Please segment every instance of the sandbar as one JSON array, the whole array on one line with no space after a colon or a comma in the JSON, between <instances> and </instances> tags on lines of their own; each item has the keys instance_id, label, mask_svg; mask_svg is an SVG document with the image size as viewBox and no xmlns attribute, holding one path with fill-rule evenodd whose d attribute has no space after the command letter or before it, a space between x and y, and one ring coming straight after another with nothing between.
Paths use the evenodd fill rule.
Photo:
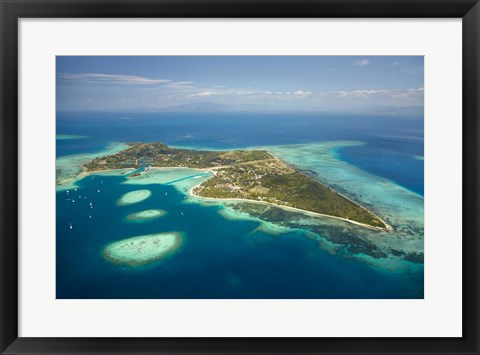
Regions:
<instances>
[{"instance_id":1,"label":"sandbar","mask_svg":"<svg viewBox=\"0 0 480 355\"><path fill-rule=\"evenodd\" d=\"M162 233L139 236L122 240L109 244L103 251L103 257L107 260L115 264L119 264L131 266L140 266L160 260L170 255L181 247L183 237L181 232L168 232Z\"/></svg>"},{"instance_id":2,"label":"sandbar","mask_svg":"<svg viewBox=\"0 0 480 355\"><path fill-rule=\"evenodd\" d=\"M130 214L126 217L126 220L132 222L147 222L163 216L167 214L167 212L163 210L159 209L148 209L150 210L145 210L143 211Z\"/></svg>"},{"instance_id":3,"label":"sandbar","mask_svg":"<svg viewBox=\"0 0 480 355\"><path fill-rule=\"evenodd\" d=\"M117 203L119 205L128 205L140 202L150 197L151 196L151 192L152 191L144 189L146 190L138 190L129 192L120 197L120 198Z\"/></svg>"}]
</instances>

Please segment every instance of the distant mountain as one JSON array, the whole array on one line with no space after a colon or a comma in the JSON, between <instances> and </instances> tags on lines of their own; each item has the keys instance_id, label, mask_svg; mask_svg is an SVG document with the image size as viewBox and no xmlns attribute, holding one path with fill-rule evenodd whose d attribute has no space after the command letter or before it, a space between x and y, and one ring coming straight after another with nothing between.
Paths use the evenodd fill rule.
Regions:
<instances>
[{"instance_id":1,"label":"distant mountain","mask_svg":"<svg viewBox=\"0 0 480 355\"><path fill-rule=\"evenodd\" d=\"M262 113L271 112L282 112L282 111L263 104L223 104L211 102L203 101L205 102L198 102L166 107L155 110L158 112L264 112Z\"/></svg>"},{"instance_id":2,"label":"distant mountain","mask_svg":"<svg viewBox=\"0 0 480 355\"><path fill-rule=\"evenodd\" d=\"M415 106L399 107L377 106L373 106L365 109L363 114L381 115L404 116L422 116L423 118L424 112L424 106Z\"/></svg>"},{"instance_id":3,"label":"distant mountain","mask_svg":"<svg viewBox=\"0 0 480 355\"><path fill-rule=\"evenodd\" d=\"M185 104L179 105L166 107L158 110L160 111L171 112L204 112L227 111L231 111L227 105L217 103L209 102L196 102L194 103Z\"/></svg>"}]
</instances>

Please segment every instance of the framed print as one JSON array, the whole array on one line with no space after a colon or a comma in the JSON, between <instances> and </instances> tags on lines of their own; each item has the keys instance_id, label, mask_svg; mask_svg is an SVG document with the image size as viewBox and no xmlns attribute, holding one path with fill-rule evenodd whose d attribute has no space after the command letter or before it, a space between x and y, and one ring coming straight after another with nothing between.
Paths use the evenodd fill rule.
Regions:
<instances>
[{"instance_id":1,"label":"framed print","mask_svg":"<svg viewBox=\"0 0 480 355\"><path fill-rule=\"evenodd\" d=\"M306 2L118 1L38 1L24 2L2 1L2 117L1 352L7 354L46 353L352 353L417 353L478 354L478 324L478 28L479 4L475 1L310 1Z\"/></svg>"},{"instance_id":2,"label":"framed print","mask_svg":"<svg viewBox=\"0 0 480 355\"><path fill-rule=\"evenodd\" d=\"M385 299L423 299L423 149L423 57L417 56L115 56L57 56L56 169L56 299ZM325 81L329 81L327 71L338 81L337 71L346 72L344 90L336 91L328 84L311 90L309 80L312 72L321 71ZM379 89L372 75L382 71L381 78L392 77L396 89ZM192 70L190 82L156 78L157 67L176 78ZM132 76L128 66L153 71L149 76ZM305 90L287 89L291 78L308 86ZM134 113L140 103L134 100L137 94L145 111ZM206 85L207 78L227 85ZM111 69L108 74L96 72L108 65ZM289 79L277 85L279 73ZM82 110L86 99L93 112ZM279 89L260 90L255 85ZM112 100L119 111L112 111ZM122 104L127 96L133 101ZM362 86L376 89L353 89ZM242 88L247 82L253 88Z\"/></svg>"}]
</instances>

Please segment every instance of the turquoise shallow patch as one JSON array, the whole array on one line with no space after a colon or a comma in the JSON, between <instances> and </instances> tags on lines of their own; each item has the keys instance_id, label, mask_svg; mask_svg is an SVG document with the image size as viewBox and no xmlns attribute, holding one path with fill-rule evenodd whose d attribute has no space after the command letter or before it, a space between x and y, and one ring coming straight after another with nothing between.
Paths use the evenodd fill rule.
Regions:
<instances>
[{"instance_id":1,"label":"turquoise shallow patch","mask_svg":"<svg viewBox=\"0 0 480 355\"><path fill-rule=\"evenodd\" d=\"M143 211L130 214L126 217L126 220L130 222L147 222L158 218L163 216L167 214L167 212L163 210L159 209L152 209L148 210Z\"/></svg>"},{"instance_id":2,"label":"turquoise shallow patch","mask_svg":"<svg viewBox=\"0 0 480 355\"><path fill-rule=\"evenodd\" d=\"M86 136L76 135L61 134L57 134L56 137L57 140L65 140L76 139L80 139L87 138Z\"/></svg>"},{"instance_id":3,"label":"turquoise shallow patch","mask_svg":"<svg viewBox=\"0 0 480 355\"><path fill-rule=\"evenodd\" d=\"M144 189L146 190L138 190L129 192L125 194L118 200L117 204L120 205L128 205L140 202L150 197L151 196L151 192L152 191Z\"/></svg>"},{"instance_id":4,"label":"turquoise shallow patch","mask_svg":"<svg viewBox=\"0 0 480 355\"><path fill-rule=\"evenodd\" d=\"M83 165L87 163L96 157L114 154L118 153L118 152L127 148L126 144L116 143L112 143L103 150L93 153L78 154L63 156L56 159L56 191L64 191L78 187L77 181L85 176L83 169ZM99 174L103 174L106 172L98 173Z\"/></svg>"},{"instance_id":5,"label":"turquoise shallow patch","mask_svg":"<svg viewBox=\"0 0 480 355\"><path fill-rule=\"evenodd\" d=\"M121 264L131 266L141 266L165 258L178 249L182 243L182 234L179 232L169 232L139 236L118 241L110 244L104 249L103 254L104 258L109 261L116 264Z\"/></svg>"},{"instance_id":6,"label":"turquoise shallow patch","mask_svg":"<svg viewBox=\"0 0 480 355\"><path fill-rule=\"evenodd\" d=\"M343 147L362 144L358 142L341 141L307 144L267 147L273 154L296 168L307 171L317 179L372 211L393 227L393 231L384 233L363 228L355 228L355 234L369 241L382 250L388 252L392 249L399 250L405 253L423 253L424 217L424 200L422 196L403 187L390 180L371 174L360 169L337 158L335 151ZM335 227L335 239L342 235L344 229L348 230L354 227L332 219L306 218L301 221L303 226L308 227L322 224ZM386 259L377 259L386 261Z\"/></svg>"}]
</instances>

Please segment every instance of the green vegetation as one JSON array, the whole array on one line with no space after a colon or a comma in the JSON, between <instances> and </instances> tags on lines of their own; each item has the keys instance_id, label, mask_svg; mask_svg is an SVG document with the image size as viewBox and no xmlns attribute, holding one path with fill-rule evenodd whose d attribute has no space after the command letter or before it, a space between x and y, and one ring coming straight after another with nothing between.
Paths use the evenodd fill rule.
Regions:
<instances>
[{"instance_id":1,"label":"green vegetation","mask_svg":"<svg viewBox=\"0 0 480 355\"><path fill-rule=\"evenodd\" d=\"M385 224L372 213L329 188L307 176L302 174L281 161L271 157L271 159L247 164L241 164L219 169L216 175L194 189L194 193L200 196L214 198L225 198L244 199L260 201L346 219L382 229L386 228Z\"/></svg>"},{"instance_id":2,"label":"green vegetation","mask_svg":"<svg viewBox=\"0 0 480 355\"><path fill-rule=\"evenodd\" d=\"M96 158L84 165L86 172L112 169L137 168L143 165L154 167L170 167L207 168L215 171L215 175L195 188L193 192L198 196L212 198L226 198L254 200L326 215L342 218L380 229L387 229L385 223L372 213L364 208L317 181L301 173L263 150L203 151L184 149L175 149L161 143L131 143L127 149L113 155ZM133 178L141 174L136 173L129 176Z\"/></svg>"},{"instance_id":3,"label":"green vegetation","mask_svg":"<svg viewBox=\"0 0 480 355\"><path fill-rule=\"evenodd\" d=\"M116 154L96 158L84 165L86 172L115 169L132 168L137 169L143 164L155 167L176 167L199 168L208 168L224 166L234 164L271 158L268 152L259 150L242 150L225 152L223 151L202 151L183 149L177 149L171 148L164 144L158 143L130 143L128 148Z\"/></svg>"}]
</instances>

